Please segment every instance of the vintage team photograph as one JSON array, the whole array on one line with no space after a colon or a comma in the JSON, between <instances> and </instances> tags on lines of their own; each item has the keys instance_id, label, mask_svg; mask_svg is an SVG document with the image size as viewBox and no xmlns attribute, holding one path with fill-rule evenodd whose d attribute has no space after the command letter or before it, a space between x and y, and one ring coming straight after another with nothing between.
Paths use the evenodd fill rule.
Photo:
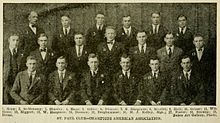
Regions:
<instances>
[{"instance_id":1,"label":"vintage team photograph","mask_svg":"<svg viewBox=\"0 0 220 123\"><path fill-rule=\"evenodd\" d=\"M216 105L216 61L217 50L216 46L217 14L217 3L3 3L3 49L2 96L2 105L107 105L124 105L122 106L131 105L135 106L146 105L169 105L174 106L201 105Z\"/></svg>"}]
</instances>

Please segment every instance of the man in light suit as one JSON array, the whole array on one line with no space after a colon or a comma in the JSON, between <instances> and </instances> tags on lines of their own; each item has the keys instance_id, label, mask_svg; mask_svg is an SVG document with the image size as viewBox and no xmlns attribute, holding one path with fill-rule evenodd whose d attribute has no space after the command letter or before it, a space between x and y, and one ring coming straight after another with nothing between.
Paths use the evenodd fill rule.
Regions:
<instances>
[{"instance_id":1,"label":"man in light suit","mask_svg":"<svg viewBox=\"0 0 220 123\"><path fill-rule=\"evenodd\" d=\"M38 61L37 71L45 75L45 77L48 77L49 73L50 73L55 70L55 66L56 54L52 49L48 48L48 40L47 42L48 38L47 35L43 33L40 33L38 37L38 41L39 47L35 50L30 53L30 55L35 57Z\"/></svg>"},{"instance_id":2,"label":"man in light suit","mask_svg":"<svg viewBox=\"0 0 220 123\"><path fill-rule=\"evenodd\" d=\"M57 70L56 70L50 74L48 79L49 83L49 88L48 95L50 102L49 100L48 104L53 105L66 105L75 104L74 99L75 95L75 91L76 85L75 87L76 81L75 74L67 70L66 69L67 65L67 61L65 57L63 56L61 56L57 58L56 64Z\"/></svg>"},{"instance_id":3,"label":"man in light suit","mask_svg":"<svg viewBox=\"0 0 220 123\"><path fill-rule=\"evenodd\" d=\"M105 22L105 17L103 13L99 12L100 13L97 13L95 18L96 22L94 26L88 29L86 36L86 45L90 48L93 53L96 53L97 51L97 46L102 42L104 42L105 32L105 27L106 29Z\"/></svg>"},{"instance_id":4,"label":"man in light suit","mask_svg":"<svg viewBox=\"0 0 220 123\"><path fill-rule=\"evenodd\" d=\"M123 26L122 27L118 29L117 33L117 37L116 37L119 42L123 42L122 43L124 46L127 53L129 52L129 48L137 45L138 43L136 39L136 37L137 31L135 27L131 25L132 21L131 23L131 16L129 15L124 15L122 21Z\"/></svg>"},{"instance_id":5,"label":"man in light suit","mask_svg":"<svg viewBox=\"0 0 220 123\"><path fill-rule=\"evenodd\" d=\"M147 35L145 31L138 31L137 34L136 38L138 41L138 46L137 46L130 48L130 51L129 51L132 56L133 60L133 66L132 64L134 72L141 75L142 76L148 72L150 71L149 64L149 58L153 56L156 56L156 50L154 48L150 47L149 48L146 42L147 38Z\"/></svg>"},{"instance_id":6,"label":"man in light suit","mask_svg":"<svg viewBox=\"0 0 220 123\"><path fill-rule=\"evenodd\" d=\"M14 104L14 100L13 99L10 95L10 91L12 87L16 76L19 71L21 71L22 67L24 67L25 66L21 63L24 63L25 59L24 58L23 51L18 47L19 45L19 36L16 34L11 34L8 39L9 46L8 47L4 49L3 54L3 89L3 104Z\"/></svg>"},{"instance_id":7,"label":"man in light suit","mask_svg":"<svg viewBox=\"0 0 220 123\"><path fill-rule=\"evenodd\" d=\"M52 44L51 48L59 54L57 55L64 55L62 54L66 53L66 49L67 49L74 46L75 45L74 38L75 31L71 25L71 20L69 16L65 15L64 14L61 18L61 22L62 26L58 31L56 31L53 37Z\"/></svg>"},{"instance_id":8,"label":"man in light suit","mask_svg":"<svg viewBox=\"0 0 220 123\"><path fill-rule=\"evenodd\" d=\"M108 75L106 73L99 69L99 61L98 56L92 53L93 54L89 54L88 59L88 63L90 70L85 71L81 80L81 88L82 104L91 105L101 105L108 104L108 97L110 90L111 83L110 83Z\"/></svg>"},{"instance_id":9,"label":"man in light suit","mask_svg":"<svg viewBox=\"0 0 220 123\"><path fill-rule=\"evenodd\" d=\"M10 93L12 98L14 99L16 104L27 105L45 104L44 103L44 97L46 93L46 80L43 74L40 73L36 71L37 63L37 62L36 58L32 56L28 56L27 58L26 67L27 65L27 70L20 72L17 75L14 83Z\"/></svg>"},{"instance_id":10,"label":"man in light suit","mask_svg":"<svg viewBox=\"0 0 220 123\"><path fill-rule=\"evenodd\" d=\"M157 55L159 58L161 62L161 71L165 72L169 72L178 70L179 68L179 62L180 58L183 53L182 49L178 47L177 48L174 44L175 38L173 33L170 32L166 34L164 40L166 44L167 45L163 47L158 50L157 51Z\"/></svg>"},{"instance_id":11,"label":"man in light suit","mask_svg":"<svg viewBox=\"0 0 220 123\"><path fill-rule=\"evenodd\" d=\"M162 25L160 21L161 21L161 16L159 12L154 12L151 14L151 18L152 24L147 27L147 33L149 36L148 46L151 47L155 48L156 50L160 48L164 45L163 39L167 31L167 28L163 25Z\"/></svg>"},{"instance_id":12,"label":"man in light suit","mask_svg":"<svg viewBox=\"0 0 220 123\"><path fill-rule=\"evenodd\" d=\"M107 26L109 27L106 27L105 38L106 36L106 41L99 44L98 47L97 52L100 57L100 69L105 70L111 75L116 72L120 69L119 60L120 62L120 57L124 51L124 47L123 47L122 43L115 40L116 35L115 28L111 26Z\"/></svg>"},{"instance_id":13,"label":"man in light suit","mask_svg":"<svg viewBox=\"0 0 220 123\"><path fill-rule=\"evenodd\" d=\"M136 104L155 105L163 105L167 103L166 96L167 92L167 88L169 84L168 78L166 74L160 71L159 66L160 68L160 63L159 58L155 57L152 57L151 56L149 65L151 69L151 71L144 75L143 79L141 83L140 90L141 90L139 93L138 99L136 102Z\"/></svg>"},{"instance_id":14,"label":"man in light suit","mask_svg":"<svg viewBox=\"0 0 220 123\"><path fill-rule=\"evenodd\" d=\"M171 75L171 96L172 104L177 105L193 105L204 104L204 83L202 79L200 78L199 74L192 69L192 65L191 60L189 56L182 56L181 60L181 64L182 70L181 70L177 72L173 72Z\"/></svg>"},{"instance_id":15,"label":"man in light suit","mask_svg":"<svg viewBox=\"0 0 220 123\"><path fill-rule=\"evenodd\" d=\"M177 47L181 48L184 52L188 52L194 48L192 41L193 41L193 34L192 30L188 27L187 22L187 17L184 15L179 15L177 18L178 24L178 28L176 28L174 33L175 33L177 38L175 44Z\"/></svg>"},{"instance_id":16,"label":"man in light suit","mask_svg":"<svg viewBox=\"0 0 220 123\"><path fill-rule=\"evenodd\" d=\"M139 93L140 90L139 87L140 78L131 70L131 59L128 55L124 54L121 57L121 59L120 64L122 69L117 73L115 74L113 79L114 97L119 105L133 105L136 103L137 97Z\"/></svg>"},{"instance_id":17,"label":"man in light suit","mask_svg":"<svg viewBox=\"0 0 220 123\"><path fill-rule=\"evenodd\" d=\"M24 50L26 58L28 56L30 52L35 50L35 49L39 47L38 43L37 42L38 35L41 33L44 33L44 31L40 26L39 28L38 21L38 16L37 12L33 11L31 11L28 17L29 23L28 25L23 28L21 32L22 32L21 37L21 45L20 45L23 50Z\"/></svg>"}]
</instances>

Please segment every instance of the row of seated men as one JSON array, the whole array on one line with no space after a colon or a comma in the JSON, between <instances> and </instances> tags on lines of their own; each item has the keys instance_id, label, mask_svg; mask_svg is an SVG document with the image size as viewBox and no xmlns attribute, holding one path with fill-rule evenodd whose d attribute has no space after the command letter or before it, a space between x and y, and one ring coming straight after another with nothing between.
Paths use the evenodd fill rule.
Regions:
<instances>
[{"instance_id":1,"label":"row of seated men","mask_svg":"<svg viewBox=\"0 0 220 123\"><path fill-rule=\"evenodd\" d=\"M19 35L11 35L8 40L9 42L9 47L5 49L4 54L4 104L13 104L15 100L16 104L44 104L123 104L121 105L130 104L161 104L161 99L150 100L150 98L163 98L162 104L173 104L177 105L182 104L215 104L215 84L212 80L211 74L214 69L212 67L214 63L213 62L212 55L206 47L202 35L195 35L193 41L195 48L188 52L184 53L182 49L175 46L175 35L169 31L164 38L165 46L157 50L155 48L147 46L147 35L145 31L138 31L136 37L139 45L129 48L129 54L132 57L121 57L123 53L127 53L122 43L115 41L116 33L114 28L110 26L105 29L106 42L102 42L98 45L97 50L98 58L95 54L91 55L91 51L84 43L84 35L81 33L75 33L74 38L75 46L65 50L66 58L61 58L59 54L50 49L47 45L47 36L41 33L38 37L38 41L39 47L35 50L30 52L30 56L25 61L24 53L18 49L19 39ZM145 80L154 80L154 74L149 76L149 72L154 71L158 72L158 70L166 74L163 82L156 82L152 81L152 86L149 82L144 83ZM158 58L152 60L158 62L158 68L154 70L151 65L151 57L158 56ZM57 76L62 73L56 71L56 69L63 71L70 71L69 76L63 75L63 77ZM101 71L100 78L93 78L93 72L87 72L90 71ZM184 65L186 64L188 76L188 78L182 70ZM32 68L34 73L33 77L27 74ZM195 80L190 78L195 72L197 76ZM181 75L176 74L172 75L174 71L180 71ZM41 74L39 77L35 76L35 70ZM185 53L188 57L180 60L180 59ZM121 71L129 71L126 79L124 78L126 72ZM187 63L181 63L187 58L189 63ZM32 62L34 61L37 63L28 63L30 57ZM130 70L134 71L134 76L131 76ZM25 79L23 89L21 87L24 79ZM155 74L156 81L159 74ZM156 96L149 96L152 94L159 94ZM159 88L165 91L158 92ZM37 87L38 84L45 88ZM194 72L191 75L191 68ZM187 83L188 80L194 81ZM60 59L64 61L61 64ZM148 86L148 88L145 92L146 86ZM129 60L124 63L125 59ZM42 97L45 100L42 102ZM91 61L95 59L97 61ZM151 88L156 90L150 90ZM91 58L93 56L96 58ZM27 69L27 71L22 71Z\"/></svg>"}]
</instances>

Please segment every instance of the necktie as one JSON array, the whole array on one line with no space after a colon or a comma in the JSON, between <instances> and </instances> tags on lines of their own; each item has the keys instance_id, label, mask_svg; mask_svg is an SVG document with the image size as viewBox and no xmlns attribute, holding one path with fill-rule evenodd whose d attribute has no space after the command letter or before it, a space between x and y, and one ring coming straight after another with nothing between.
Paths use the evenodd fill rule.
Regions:
<instances>
[{"instance_id":1,"label":"necktie","mask_svg":"<svg viewBox=\"0 0 220 123\"><path fill-rule=\"evenodd\" d=\"M46 49L40 49L40 52L46 52Z\"/></svg>"},{"instance_id":2,"label":"necktie","mask_svg":"<svg viewBox=\"0 0 220 123\"><path fill-rule=\"evenodd\" d=\"M16 54L16 49L15 48L11 51L13 52L13 56L17 55Z\"/></svg>"},{"instance_id":3,"label":"necktie","mask_svg":"<svg viewBox=\"0 0 220 123\"><path fill-rule=\"evenodd\" d=\"M202 49L198 49L198 56L199 62L201 60L202 54Z\"/></svg>"},{"instance_id":4,"label":"necktie","mask_svg":"<svg viewBox=\"0 0 220 123\"><path fill-rule=\"evenodd\" d=\"M81 56L80 47L79 45L78 47L78 54L77 54L79 58Z\"/></svg>"},{"instance_id":5,"label":"necktie","mask_svg":"<svg viewBox=\"0 0 220 123\"><path fill-rule=\"evenodd\" d=\"M65 35L69 34L68 33L68 31L66 27L65 29Z\"/></svg>"},{"instance_id":6,"label":"necktie","mask_svg":"<svg viewBox=\"0 0 220 123\"><path fill-rule=\"evenodd\" d=\"M103 30L101 28L101 24L98 28L99 31Z\"/></svg>"},{"instance_id":7,"label":"necktie","mask_svg":"<svg viewBox=\"0 0 220 123\"><path fill-rule=\"evenodd\" d=\"M60 77L60 83L63 83L63 79L65 79L63 77L64 73L62 72L61 71L60 75L59 79Z\"/></svg>"},{"instance_id":8,"label":"necktie","mask_svg":"<svg viewBox=\"0 0 220 123\"><path fill-rule=\"evenodd\" d=\"M126 79L130 79L128 77L128 73L129 72L125 71L125 75Z\"/></svg>"},{"instance_id":9,"label":"necktie","mask_svg":"<svg viewBox=\"0 0 220 123\"><path fill-rule=\"evenodd\" d=\"M129 32L128 28L126 32L127 36L129 36Z\"/></svg>"},{"instance_id":10,"label":"necktie","mask_svg":"<svg viewBox=\"0 0 220 123\"><path fill-rule=\"evenodd\" d=\"M107 44L111 44L112 46L113 42L114 41L110 41L108 42L107 43Z\"/></svg>"},{"instance_id":11,"label":"necktie","mask_svg":"<svg viewBox=\"0 0 220 123\"><path fill-rule=\"evenodd\" d=\"M157 78L157 73L155 71L153 77L156 78Z\"/></svg>"},{"instance_id":12,"label":"necktie","mask_svg":"<svg viewBox=\"0 0 220 123\"><path fill-rule=\"evenodd\" d=\"M30 73L30 75L29 79L30 85L31 85L33 78L32 77L32 73Z\"/></svg>"},{"instance_id":13,"label":"necktie","mask_svg":"<svg viewBox=\"0 0 220 123\"><path fill-rule=\"evenodd\" d=\"M186 71L185 77L186 75L186 79L188 82L189 78L189 75Z\"/></svg>"},{"instance_id":14,"label":"necktie","mask_svg":"<svg viewBox=\"0 0 220 123\"><path fill-rule=\"evenodd\" d=\"M169 50L169 55L168 53L169 57L171 57L172 53L172 51L170 47Z\"/></svg>"},{"instance_id":15,"label":"necktie","mask_svg":"<svg viewBox=\"0 0 220 123\"><path fill-rule=\"evenodd\" d=\"M158 33L157 32L157 27L158 25L153 26L155 27L154 30L154 34Z\"/></svg>"},{"instance_id":16,"label":"necktie","mask_svg":"<svg viewBox=\"0 0 220 123\"><path fill-rule=\"evenodd\" d=\"M141 53L144 54L144 45L141 45Z\"/></svg>"},{"instance_id":17,"label":"necktie","mask_svg":"<svg viewBox=\"0 0 220 123\"><path fill-rule=\"evenodd\" d=\"M181 28L180 33L181 34L183 35L184 34L183 30L185 29L183 28Z\"/></svg>"},{"instance_id":18,"label":"necktie","mask_svg":"<svg viewBox=\"0 0 220 123\"><path fill-rule=\"evenodd\" d=\"M96 75L96 74L93 70L92 72L92 77L95 77Z\"/></svg>"}]
</instances>

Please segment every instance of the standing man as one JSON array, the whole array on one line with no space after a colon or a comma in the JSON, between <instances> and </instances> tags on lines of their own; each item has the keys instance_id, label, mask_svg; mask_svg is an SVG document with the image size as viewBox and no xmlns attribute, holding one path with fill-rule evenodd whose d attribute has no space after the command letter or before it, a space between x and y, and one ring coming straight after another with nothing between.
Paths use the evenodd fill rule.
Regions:
<instances>
[{"instance_id":1,"label":"standing man","mask_svg":"<svg viewBox=\"0 0 220 123\"><path fill-rule=\"evenodd\" d=\"M138 44L136 40L136 37L137 31L135 27L131 26L131 16L129 15L125 15L124 17L123 15L122 24L122 28L120 28L117 32L117 40L121 42L122 42L123 46L124 45L126 52L128 52L130 47L136 46Z\"/></svg>"},{"instance_id":2,"label":"standing man","mask_svg":"<svg viewBox=\"0 0 220 123\"><path fill-rule=\"evenodd\" d=\"M24 58L23 51L18 47L19 45L19 36L16 34L11 34L8 39L9 46L8 47L4 49L3 56L3 68L4 66L3 73L3 104L13 104L15 103L13 99L10 95L10 92L12 87L15 80L15 78L18 72L22 70L22 68L23 64L21 64L25 61Z\"/></svg>"},{"instance_id":3,"label":"standing man","mask_svg":"<svg viewBox=\"0 0 220 123\"><path fill-rule=\"evenodd\" d=\"M75 104L74 100L75 94L76 83L75 74L67 70L66 71L67 65L67 61L65 57L63 56L61 56L57 58L56 64L57 70L56 70L50 74L48 79L49 83L49 90L48 95L50 102L49 100L48 104L53 105L66 105Z\"/></svg>"},{"instance_id":4,"label":"standing man","mask_svg":"<svg viewBox=\"0 0 220 123\"><path fill-rule=\"evenodd\" d=\"M21 41L21 45L20 45L23 50L24 50L26 58L28 56L30 52L35 50L35 49L39 47L39 46L37 42L38 38L38 36L40 33L44 33L44 30L38 26L38 16L37 12L33 11L31 11L28 17L29 23L23 30L22 28Z\"/></svg>"},{"instance_id":5,"label":"standing man","mask_svg":"<svg viewBox=\"0 0 220 123\"><path fill-rule=\"evenodd\" d=\"M167 103L166 96L167 92L167 88L169 84L168 81L167 76L165 73L161 72L159 68L160 68L160 62L158 58L156 57L152 57L151 56L149 65L151 69L151 71L144 75L141 85L140 90L141 90L139 94L138 99L136 102L136 104L140 104L141 103L147 105L163 105Z\"/></svg>"},{"instance_id":6,"label":"standing man","mask_svg":"<svg viewBox=\"0 0 220 123\"><path fill-rule=\"evenodd\" d=\"M171 88L171 92L172 96L171 100L172 100L174 105L194 105L203 104L204 99L204 90L203 81L200 77L199 74L192 69L192 65L191 60L189 56L183 56L181 59L181 64L182 70L181 70L178 72L174 72L170 75L172 75L171 83L172 81Z\"/></svg>"},{"instance_id":7,"label":"standing man","mask_svg":"<svg viewBox=\"0 0 220 123\"><path fill-rule=\"evenodd\" d=\"M179 69L179 63L178 65L181 56L183 53L182 49L179 48L175 46L174 45L175 38L173 33L170 32L166 34L164 40L166 44L166 45L158 50L157 51L157 55L161 62L161 71L166 72L170 72L175 71Z\"/></svg>"},{"instance_id":8,"label":"standing man","mask_svg":"<svg viewBox=\"0 0 220 123\"><path fill-rule=\"evenodd\" d=\"M41 73L45 75L45 77L48 77L49 73L51 73L55 68L54 63L55 65L56 56L54 51L53 51L49 48L48 47L48 38L46 34L42 33L40 35L39 33L38 42L39 46L36 50L31 52L30 54L36 58L38 62L37 70Z\"/></svg>"},{"instance_id":9,"label":"standing man","mask_svg":"<svg viewBox=\"0 0 220 123\"><path fill-rule=\"evenodd\" d=\"M123 45L115 40L116 35L115 28L111 26L107 26L109 27L106 27L105 38L106 36L106 41L99 44L98 47L97 51L99 56L100 56L100 66L102 70L106 70L110 75L116 72L120 69L119 60L120 62L120 57L122 54L124 50Z\"/></svg>"},{"instance_id":10,"label":"standing man","mask_svg":"<svg viewBox=\"0 0 220 123\"><path fill-rule=\"evenodd\" d=\"M20 72L17 75L14 83L10 93L12 98L15 100L15 104L28 105L44 104L44 99L46 92L46 80L43 74L40 73L36 71L37 63L37 62L36 58L32 56L28 56L27 58L26 67L27 65L27 70Z\"/></svg>"},{"instance_id":11,"label":"standing man","mask_svg":"<svg viewBox=\"0 0 220 123\"><path fill-rule=\"evenodd\" d=\"M146 73L150 71L149 64L149 58L153 56L156 56L156 50L154 48L150 47L149 48L146 42L147 38L147 35L145 31L138 31L137 34L136 38L138 42L138 46L137 46L130 48L130 54L132 55L134 62L133 61L134 72L141 75L142 76L146 74Z\"/></svg>"},{"instance_id":12,"label":"standing man","mask_svg":"<svg viewBox=\"0 0 220 123\"><path fill-rule=\"evenodd\" d=\"M108 75L106 73L99 69L99 60L96 54L91 53L93 54L89 54L88 59L88 63L90 70L85 71L81 80L81 85L82 93L81 91L82 99L82 104L91 105L99 105L108 104L108 96L111 88L110 87L111 83L110 83Z\"/></svg>"},{"instance_id":13,"label":"standing man","mask_svg":"<svg viewBox=\"0 0 220 123\"><path fill-rule=\"evenodd\" d=\"M114 75L113 82L114 92L114 96L119 105L133 105L136 103L137 97L139 93L139 81L140 81L136 74L131 70L131 59L128 55L124 54L121 57L120 65L121 65L122 70L121 70L117 73Z\"/></svg>"},{"instance_id":14,"label":"standing man","mask_svg":"<svg viewBox=\"0 0 220 123\"><path fill-rule=\"evenodd\" d=\"M97 47L100 43L104 41L105 33L105 29L106 27L104 21L105 23L105 17L103 13L97 13L95 18L96 22L94 26L88 29L86 37L86 41L87 45L91 50L94 53L98 52L97 51Z\"/></svg>"},{"instance_id":15,"label":"standing man","mask_svg":"<svg viewBox=\"0 0 220 123\"><path fill-rule=\"evenodd\" d=\"M164 45L163 39L167 31L167 28L163 25L161 23L161 16L159 12L154 12L151 14L151 18L152 24L148 26L147 31L147 33L149 36L148 46L151 47L155 48L156 50L160 48Z\"/></svg>"},{"instance_id":16,"label":"standing man","mask_svg":"<svg viewBox=\"0 0 220 123\"><path fill-rule=\"evenodd\" d=\"M187 17L184 15L179 15L177 18L178 24L178 28L176 28L175 33L177 38L175 44L176 46L181 48L184 52L188 52L194 48L192 41L193 41L193 35L192 30L188 27L187 22Z\"/></svg>"},{"instance_id":17,"label":"standing man","mask_svg":"<svg viewBox=\"0 0 220 123\"><path fill-rule=\"evenodd\" d=\"M61 18L61 22L62 26L57 32L55 32L52 44L52 46L51 46L53 50L57 52L60 55L64 55L62 54L66 53L66 49L67 49L74 46L74 37L75 31L71 26L71 20L69 16L65 15L64 14Z\"/></svg>"}]
</instances>

